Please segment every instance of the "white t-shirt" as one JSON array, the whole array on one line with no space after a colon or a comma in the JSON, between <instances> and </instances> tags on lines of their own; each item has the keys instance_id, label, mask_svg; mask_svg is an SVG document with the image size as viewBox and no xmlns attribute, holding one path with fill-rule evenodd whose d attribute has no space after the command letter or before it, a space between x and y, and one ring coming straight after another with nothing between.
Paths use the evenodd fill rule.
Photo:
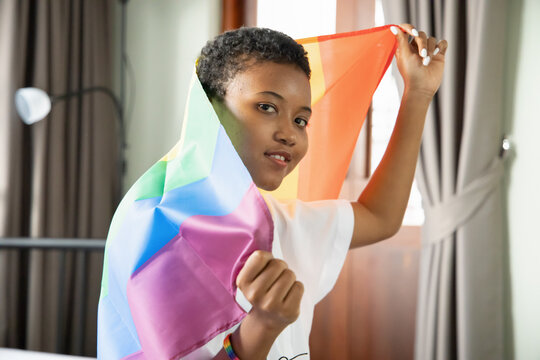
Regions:
<instances>
[{"instance_id":1,"label":"white t-shirt","mask_svg":"<svg viewBox=\"0 0 540 360\"><path fill-rule=\"evenodd\" d=\"M299 318L291 324L278 336L269 353L267 360L282 360L286 359L309 360L309 340L315 304L324 298L333 287L342 268L351 241L354 223L352 207L347 200L334 200L311 202L296 201L282 204L269 195L265 197L274 222L274 237L272 251L274 257L284 260L304 286L304 294L302 299ZM182 360L205 360L213 358L222 348L225 336L235 330L238 325L218 335L204 346L185 356ZM250 306L238 290L237 301L247 312Z\"/></svg>"}]
</instances>

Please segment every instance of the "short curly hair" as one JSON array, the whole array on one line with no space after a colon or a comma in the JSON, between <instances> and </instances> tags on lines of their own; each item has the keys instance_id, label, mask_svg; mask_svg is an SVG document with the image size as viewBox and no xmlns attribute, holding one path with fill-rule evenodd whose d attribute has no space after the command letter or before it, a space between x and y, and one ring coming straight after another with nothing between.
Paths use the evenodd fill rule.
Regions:
<instances>
[{"instance_id":1,"label":"short curly hair","mask_svg":"<svg viewBox=\"0 0 540 360\"><path fill-rule=\"evenodd\" d=\"M237 73L246 70L251 66L266 61L297 65L309 78L311 73L307 53L304 48L293 39L284 33L266 28L246 27L235 30L228 31L207 42L202 49L196 65L196 71L200 81L209 99L217 98L221 100L225 97L227 86Z\"/></svg>"}]
</instances>

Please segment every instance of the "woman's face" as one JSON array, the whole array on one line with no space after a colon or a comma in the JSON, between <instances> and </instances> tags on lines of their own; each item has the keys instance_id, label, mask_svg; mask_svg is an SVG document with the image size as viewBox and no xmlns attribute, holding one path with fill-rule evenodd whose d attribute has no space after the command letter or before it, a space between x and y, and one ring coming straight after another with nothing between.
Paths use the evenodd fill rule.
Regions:
<instances>
[{"instance_id":1,"label":"woman's face","mask_svg":"<svg viewBox=\"0 0 540 360\"><path fill-rule=\"evenodd\" d=\"M274 190L280 185L284 177L292 171L306 154L308 147L308 141L306 129L311 113L311 99L309 79L300 68L292 64L280 64L272 62L262 62L251 66L246 70L237 74L233 80L228 84L223 102L212 101L222 124L244 164L250 173L255 184L260 188L266 190Z\"/></svg>"}]
</instances>

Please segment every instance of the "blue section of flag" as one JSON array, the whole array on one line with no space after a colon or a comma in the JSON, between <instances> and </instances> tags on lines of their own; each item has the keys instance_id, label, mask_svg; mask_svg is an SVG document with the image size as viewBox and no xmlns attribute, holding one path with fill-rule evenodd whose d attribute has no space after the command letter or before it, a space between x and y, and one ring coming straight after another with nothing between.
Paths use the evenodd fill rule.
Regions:
<instances>
[{"instance_id":1,"label":"blue section of flag","mask_svg":"<svg viewBox=\"0 0 540 360\"><path fill-rule=\"evenodd\" d=\"M102 360L117 359L121 359L140 350L141 348L132 320L130 326L124 321L125 317L120 314L110 301L111 297L107 296L100 300L98 312L98 336L97 340L98 354L98 359ZM129 314L129 307L124 308ZM115 288L110 290L117 291ZM131 332L135 332L134 336Z\"/></svg>"},{"instance_id":2,"label":"blue section of flag","mask_svg":"<svg viewBox=\"0 0 540 360\"><path fill-rule=\"evenodd\" d=\"M100 338L97 351L103 359L119 359L118 355L126 356L141 349L129 307L126 292L128 280L135 271L178 234L180 226L187 218L195 215L224 216L235 210L242 200L252 181L250 176L227 136L224 129L220 126L217 139L211 172L207 178L167 192L161 197L139 200L132 205L117 233L117 237L111 241L107 250L109 266L108 275L108 295L101 299L98 322ZM237 176L229 176L232 172ZM124 339L127 335L130 339Z\"/></svg>"}]
</instances>

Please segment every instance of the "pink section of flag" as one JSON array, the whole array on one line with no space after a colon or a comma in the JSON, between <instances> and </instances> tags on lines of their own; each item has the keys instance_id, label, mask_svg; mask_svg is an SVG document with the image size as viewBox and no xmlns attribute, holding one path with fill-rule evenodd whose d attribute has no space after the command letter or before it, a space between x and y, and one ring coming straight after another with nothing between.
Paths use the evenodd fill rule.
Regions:
<instances>
[{"instance_id":1,"label":"pink section of flag","mask_svg":"<svg viewBox=\"0 0 540 360\"><path fill-rule=\"evenodd\" d=\"M177 236L160 250L132 276L128 284L127 292L129 304L141 343L145 359L172 359L186 354L201 346L214 336L238 323L246 314L234 300L236 291L234 280L249 255L255 250L261 248L267 251L272 250L261 244L257 243L257 239L263 239L273 232L270 214L266 220L257 215L256 209L265 206L261 196L256 196L257 188L252 184L236 211L224 216L193 216L183 223ZM200 314L205 313L211 308L215 317L220 319L220 326L204 321ZM226 232L222 224L227 224ZM186 342L193 345L185 347Z\"/></svg>"}]
</instances>

